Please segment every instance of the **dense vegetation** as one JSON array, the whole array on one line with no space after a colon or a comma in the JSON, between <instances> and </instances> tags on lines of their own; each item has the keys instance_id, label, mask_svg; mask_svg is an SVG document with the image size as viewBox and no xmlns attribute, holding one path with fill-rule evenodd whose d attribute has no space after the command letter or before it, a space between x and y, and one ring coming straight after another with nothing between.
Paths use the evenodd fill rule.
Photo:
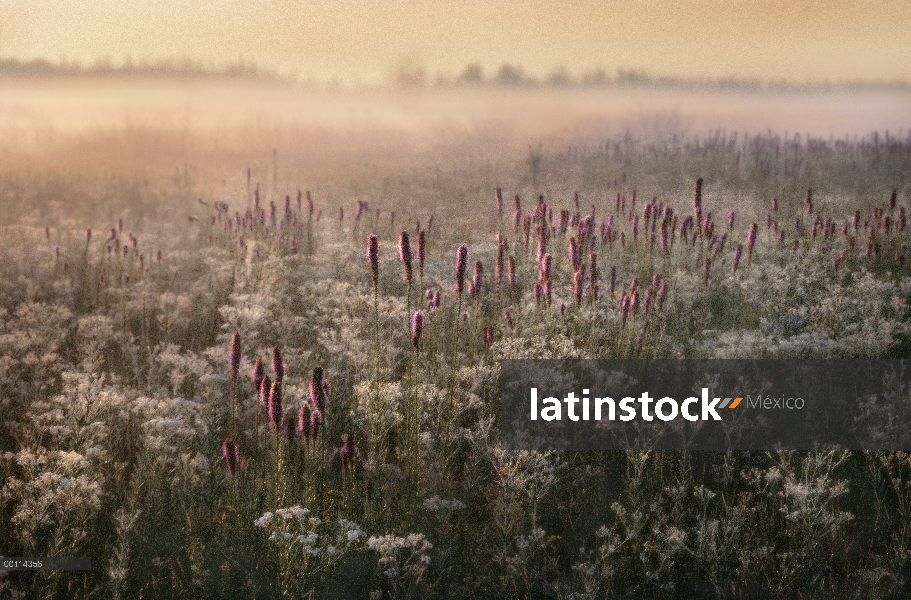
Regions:
<instances>
[{"instance_id":1,"label":"dense vegetation","mask_svg":"<svg viewBox=\"0 0 911 600\"><path fill-rule=\"evenodd\" d=\"M498 431L498 361L505 358L911 357L911 272L907 212L911 206L911 140L882 135L846 140L719 133L697 138L616 136L595 147L531 150L524 159L490 168L462 166L363 183L356 194L341 184L334 195L262 193L248 170L245 192L224 198L176 173L174 179L18 170L0 173L0 206L6 209L0 244L0 544L6 556L91 556L92 572L0 573L0 598L218 598L383 597L412 598L811 597L907 598L911 587L911 454L900 452L579 453L513 452L501 446ZM884 428L907 426L908 414L872 412Z\"/></svg>"}]
</instances>

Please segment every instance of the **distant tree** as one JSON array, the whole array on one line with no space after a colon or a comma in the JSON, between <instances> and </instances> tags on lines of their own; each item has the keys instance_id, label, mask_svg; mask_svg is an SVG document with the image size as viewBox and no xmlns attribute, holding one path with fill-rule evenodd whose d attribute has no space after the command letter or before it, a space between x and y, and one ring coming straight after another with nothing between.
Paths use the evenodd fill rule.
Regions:
<instances>
[{"instance_id":1,"label":"distant tree","mask_svg":"<svg viewBox=\"0 0 911 600\"><path fill-rule=\"evenodd\" d=\"M520 65L503 64L499 69L496 76L496 83L500 85L509 86L519 86L531 83L531 80L525 76L524 71Z\"/></svg>"},{"instance_id":2,"label":"distant tree","mask_svg":"<svg viewBox=\"0 0 911 600\"><path fill-rule=\"evenodd\" d=\"M457 79L458 83L462 85L479 85L484 83L484 75L480 63L472 63L467 65Z\"/></svg>"},{"instance_id":3,"label":"distant tree","mask_svg":"<svg viewBox=\"0 0 911 600\"><path fill-rule=\"evenodd\" d=\"M412 57L403 57L393 69L391 80L394 86L401 88L420 88L425 86L427 79L426 67L416 59Z\"/></svg>"},{"instance_id":4,"label":"distant tree","mask_svg":"<svg viewBox=\"0 0 911 600\"><path fill-rule=\"evenodd\" d=\"M567 87L573 84L574 81L567 68L561 65L548 75L546 81L546 85L553 87Z\"/></svg>"},{"instance_id":5,"label":"distant tree","mask_svg":"<svg viewBox=\"0 0 911 600\"><path fill-rule=\"evenodd\" d=\"M608 75L604 68L598 68L593 71L588 72L582 76L582 83L587 86L603 86L609 84L610 80Z\"/></svg>"}]
</instances>

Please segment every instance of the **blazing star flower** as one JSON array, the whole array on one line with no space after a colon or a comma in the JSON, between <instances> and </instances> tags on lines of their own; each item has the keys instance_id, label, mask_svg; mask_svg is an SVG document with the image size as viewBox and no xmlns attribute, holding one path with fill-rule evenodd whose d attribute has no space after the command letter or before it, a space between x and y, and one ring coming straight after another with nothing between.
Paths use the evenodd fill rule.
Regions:
<instances>
[{"instance_id":1,"label":"blazing star flower","mask_svg":"<svg viewBox=\"0 0 911 600\"><path fill-rule=\"evenodd\" d=\"M370 264L372 279L374 286L378 286L379 267L378 237L374 234L370 234L368 237L366 254Z\"/></svg>"}]
</instances>

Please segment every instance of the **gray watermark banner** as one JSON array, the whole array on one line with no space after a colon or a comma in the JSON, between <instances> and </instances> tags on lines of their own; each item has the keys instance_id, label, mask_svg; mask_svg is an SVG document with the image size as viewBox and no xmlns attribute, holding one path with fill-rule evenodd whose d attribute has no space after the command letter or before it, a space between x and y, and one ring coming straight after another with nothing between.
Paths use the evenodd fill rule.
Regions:
<instances>
[{"instance_id":1,"label":"gray watermark banner","mask_svg":"<svg viewBox=\"0 0 911 600\"><path fill-rule=\"evenodd\" d=\"M783 360L749 359L723 360L683 360L507 360L500 362L501 429L504 442L513 449L538 450L609 450L632 449L715 451L742 450L804 450L835 447L865 450L911 450L911 361L832 359Z\"/></svg>"},{"instance_id":2,"label":"gray watermark banner","mask_svg":"<svg viewBox=\"0 0 911 600\"><path fill-rule=\"evenodd\" d=\"M68 571L72 570L81 571L91 571L91 557L0 557L0 571L54 571L59 570Z\"/></svg>"}]
</instances>

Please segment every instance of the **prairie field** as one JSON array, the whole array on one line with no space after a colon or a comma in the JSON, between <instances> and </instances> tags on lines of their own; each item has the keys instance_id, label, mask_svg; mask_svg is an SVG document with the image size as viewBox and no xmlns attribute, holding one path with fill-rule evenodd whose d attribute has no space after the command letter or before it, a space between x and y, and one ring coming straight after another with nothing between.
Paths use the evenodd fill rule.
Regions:
<instances>
[{"instance_id":1,"label":"prairie field","mask_svg":"<svg viewBox=\"0 0 911 600\"><path fill-rule=\"evenodd\" d=\"M500 438L499 361L518 358L911 358L911 95L907 88L785 92L646 88L617 89L306 90L275 84L140 80L10 79L0 85L0 554L21 557L91 556L91 571L0 571L0 598L906 598L911 596L911 453L903 451L560 452L510 450ZM888 434L911 427L911 389L897 403L864 416Z\"/></svg>"}]
</instances>

